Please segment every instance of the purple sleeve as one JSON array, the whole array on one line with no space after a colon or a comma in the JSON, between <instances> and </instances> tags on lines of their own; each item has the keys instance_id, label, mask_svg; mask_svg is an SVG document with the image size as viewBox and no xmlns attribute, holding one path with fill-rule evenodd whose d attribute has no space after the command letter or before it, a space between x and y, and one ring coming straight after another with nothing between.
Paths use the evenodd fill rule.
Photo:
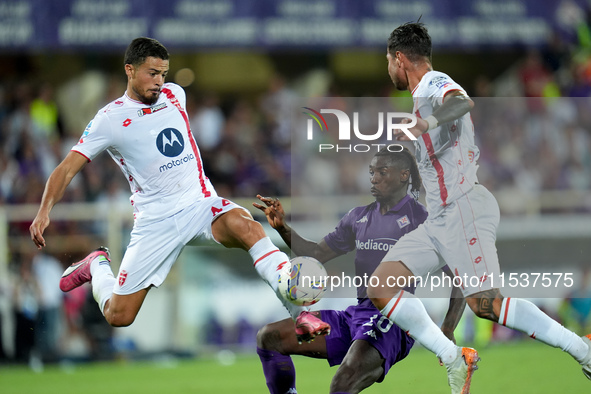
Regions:
<instances>
[{"instance_id":1,"label":"purple sleeve","mask_svg":"<svg viewBox=\"0 0 591 394\"><path fill-rule=\"evenodd\" d=\"M333 251L344 254L355 249L355 234L352 227L353 220L352 219L352 211L349 211L339 222L334 231L325 236L324 240Z\"/></svg>"},{"instance_id":2,"label":"purple sleeve","mask_svg":"<svg viewBox=\"0 0 591 394\"><path fill-rule=\"evenodd\" d=\"M446 273L448 275L453 278L455 276L453 272L451 270L447 264L442 267L442 271Z\"/></svg>"},{"instance_id":3,"label":"purple sleeve","mask_svg":"<svg viewBox=\"0 0 591 394\"><path fill-rule=\"evenodd\" d=\"M414 202L414 205L412 209L412 214L413 218L412 223L412 227L413 231L415 229L427 219L428 213L426 209L422 204L418 202Z\"/></svg>"}]
</instances>

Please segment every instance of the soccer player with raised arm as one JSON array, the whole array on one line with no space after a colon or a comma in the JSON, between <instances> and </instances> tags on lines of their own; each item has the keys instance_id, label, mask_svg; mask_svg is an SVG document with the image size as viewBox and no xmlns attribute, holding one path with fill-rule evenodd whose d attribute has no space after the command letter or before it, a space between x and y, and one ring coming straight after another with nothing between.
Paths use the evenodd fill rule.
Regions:
<instances>
[{"instance_id":1,"label":"soccer player with raised arm","mask_svg":"<svg viewBox=\"0 0 591 394\"><path fill-rule=\"evenodd\" d=\"M454 393L468 394L472 375L479 357L474 349L458 347L446 337L431 319L419 299L398 287L382 286L388 277L405 278L425 275L447 264L458 277L475 277L479 279L477 287L470 281L462 284L461 288L468 304L476 315L528 334L537 340L567 352L582 366L584 374L591 379L591 341L588 336L581 338L546 315L531 302L521 299L503 297L498 288L491 286L491 275L497 276L500 271L495 243L500 214L498 205L492 194L478 182L476 173L479 151L474 141L474 129L469 112L474 105L462 87L445 74L433 70L431 63L431 39L425 27L419 23L407 23L396 28L389 37L387 50L388 72L396 88L400 90L408 90L412 93L417 124L410 130L415 137L416 157L426 193L426 199L429 215L425 223L402 238L386 255L374 273L375 280L367 291L375 306L386 316L441 359L448 371L448 381Z\"/></svg>"},{"instance_id":2,"label":"soccer player with raised arm","mask_svg":"<svg viewBox=\"0 0 591 394\"><path fill-rule=\"evenodd\" d=\"M75 175L105 149L118 165L129 183L132 195L130 199L134 210L134 224L130 240L116 278L111 269L108 249L101 247L67 269L61 278L60 287L65 293L87 282L91 282L94 297L107 322L113 326L128 326L133 322L150 288L160 286L185 245L220 244L228 248L240 248L249 252L259 275L277 292L278 272L290 269L289 258L271 243L260 223L254 221L247 210L226 199L219 197L203 170L203 163L187 116L185 92L179 85L164 82L169 70L169 54L165 47L155 39L142 37L132 40L125 53L124 66L128 81L125 95L101 108L89 124L78 142L53 172L47 181L38 213L30 227L31 238L39 250L46 245L43 233L50 223L49 214L52 208L61 198L67 186ZM293 305L280 298L294 319L308 329L311 336L328 331L328 325L311 315L298 316L304 308Z\"/></svg>"},{"instance_id":3,"label":"soccer player with raised arm","mask_svg":"<svg viewBox=\"0 0 591 394\"><path fill-rule=\"evenodd\" d=\"M345 311L327 310L312 312L331 325L330 333L311 342L300 343L293 334L294 326L292 318L266 325L257 334L258 353L260 357L270 393L275 394L296 393L295 370L290 355L300 355L327 359L331 366L340 365L332 380L330 388L331 393L357 393L375 383L383 380L391 366L405 358L413 345L414 340L380 313L367 297L365 288L359 287L358 292L358 304L350 306ZM385 148L374 156L369 167L372 194L376 200L370 204L351 209L340 221L334 231L328 234L318 243L303 238L285 222L285 214L279 200L258 196L264 204L253 204L265 213L269 222L295 254L313 256L323 263L351 251L355 251L355 275L361 277L371 274L387 251L405 234L419 226L427 216L426 209L407 192L410 184L413 193L417 195L421 184L416 162L408 149L398 152L390 152ZM453 332L464 309L465 302L459 292L452 297L442 328L452 340ZM380 243L380 248L363 248L358 246L369 243ZM300 327L296 325L296 330L299 334Z\"/></svg>"}]
</instances>

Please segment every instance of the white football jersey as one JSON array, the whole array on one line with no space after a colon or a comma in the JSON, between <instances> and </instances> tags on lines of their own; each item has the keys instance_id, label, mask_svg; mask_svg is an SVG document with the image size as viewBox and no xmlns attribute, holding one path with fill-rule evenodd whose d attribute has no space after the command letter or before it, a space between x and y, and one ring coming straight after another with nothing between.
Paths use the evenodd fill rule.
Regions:
<instances>
[{"instance_id":1,"label":"white football jersey","mask_svg":"<svg viewBox=\"0 0 591 394\"><path fill-rule=\"evenodd\" d=\"M81 154L91 161L105 149L117 163L128 180L132 194L130 199L134 209L134 218L144 223L161 219L173 215L197 200L217 195L209 180L204 173L201 156L194 137L190 129L189 122L185 107L186 99L184 90L176 84L166 82L163 86L157 102L150 106L134 100L126 94L102 108L88 125L78 143L71 149Z\"/></svg>"},{"instance_id":2,"label":"white football jersey","mask_svg":"<svg viewBox=\"0 0 591 394\"><path fill-rule=\"evenodd\" d=\"M426 201L429 217L434 217L440 214L445 206L467 192L478 182L476 173L478 167L477 162L479 155L479 150L474 142L474 129L470 114L469 112L453 122L442 124L419 137L414 143L416 149L415 154L419 165L419 169L426 192ZM443 103L445 94L451 91L458 90L465 94L464 89L447 75L436 71L431 71L425 74L412 93L414 105L413 110L416 116L424 119L431 115Z\"/></svg>"}]
</instances>

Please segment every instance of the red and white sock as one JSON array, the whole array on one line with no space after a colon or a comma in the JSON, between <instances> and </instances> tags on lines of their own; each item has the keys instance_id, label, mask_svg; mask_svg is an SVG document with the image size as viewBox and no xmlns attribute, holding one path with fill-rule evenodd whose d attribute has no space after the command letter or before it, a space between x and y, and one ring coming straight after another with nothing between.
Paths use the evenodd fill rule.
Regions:
<instances>
[{"instance_id":1,"label":"red and white sock","mask_svg":"<svg viewBox=\"0 0 591 394\"><path fill-rule=\"evenodd\" d=\"M525 333L535 339L554 347L558 347L569 354L578 361L581 362L588 352L588 345L575 333L567 329L544 313L535 305L527 300L515 298L504 298L503 301L499 319L499 323L505 326Z\"/></svg>"},{"instance_id":2,"label":"red and white sock","mask_svg":"<svg viewBox=\"0 0 591 394\"><path fill-rule=\"evenodd\" d=\"M402 290L395 295L381 311L381 313L402 329L426 348L434 353L441 359L444 364L451 364L458 356L458 347L444 335L440 329L432 320L428 314L422 302L412 294Z\"/></svg>"},{"instance_id":3,"label":"red and white sock","mask_svg":"<svg viewBox=\"0 0 591 394\"><path fill-rule=\"evenodd\" d=\"M91 282L92 286L93 296L99 307L104 316L104 307L107 301L112 297L114 286L116 282L109 263L103 256L99 256L91 262L90 269L92 278Z\"/></svg>"},{"instance_id":4,"label":"red and white sock","mask_svg":"<svg viewBox=\"0 0 591 394\"><path fill-rule=\"evenodd\" d=\"M293 319L296 319L299 314L303 311L308 310L308 308L295 305L287 301L278 294L278 280L280 270L289 264L289 257L275 246L268 237L264 237L249 249L249 253L253 259L255 268L260 277L271 287L287 310L288 310Z\"/></svg>"}]
</instances>

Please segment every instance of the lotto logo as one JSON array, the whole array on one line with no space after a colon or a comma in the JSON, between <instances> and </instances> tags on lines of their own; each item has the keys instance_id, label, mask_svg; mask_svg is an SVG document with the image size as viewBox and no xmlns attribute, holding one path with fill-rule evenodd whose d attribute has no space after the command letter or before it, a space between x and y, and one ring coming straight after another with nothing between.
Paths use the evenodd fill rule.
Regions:
<instances>
[{"instance_id":1,"label":"lotto logo","mask_svg":"<svg viewBox=\"0 0 591 394\"><path fill-rule=\"evenodd\" d=\"M122 270L119 274L118 283L119 281L119 286L123 286L124 282L125 283L128 273L124 270Z\"/></svg>"}]
</instances>

